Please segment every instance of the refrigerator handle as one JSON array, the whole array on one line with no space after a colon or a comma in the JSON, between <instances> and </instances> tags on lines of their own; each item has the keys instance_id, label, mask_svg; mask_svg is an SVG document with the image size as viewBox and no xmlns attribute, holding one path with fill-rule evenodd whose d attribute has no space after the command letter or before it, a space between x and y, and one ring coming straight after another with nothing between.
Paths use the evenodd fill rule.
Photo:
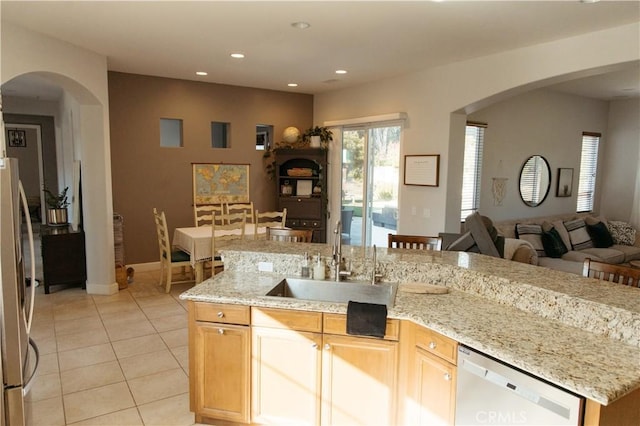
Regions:
<instances>
[{"instance_id":1,"label":"refrigerator handle","mask_svg":"<svg viewBox=\"0 0 640 426\"><path fill-rule=\"evenodd\" d=\"M31 290L31 306L30 304L26 328L27 334L29 334L32 323L34 306L35 304L35 263L34 242L33 233L26 196L21 181L18 181L18 187L23 207L25 214L28 234L31 264L31 274L30 276L31 282L30 286Z\"/></svg>"},{"instance_id":2,"label":"refrigerator handle","mask_svg":"<svg viewBox=\"0 0 640 426\"><path fill-rule=\"evenodd\" d=\"M28 379L25 379L23 389L23 395L27 395L30 389L34 382L33 379L38 371L40 357L39 350L34 340L29 336L29 345L33 348L35 355L35 364L33 370Z\"/></svg>"}]
</instances>

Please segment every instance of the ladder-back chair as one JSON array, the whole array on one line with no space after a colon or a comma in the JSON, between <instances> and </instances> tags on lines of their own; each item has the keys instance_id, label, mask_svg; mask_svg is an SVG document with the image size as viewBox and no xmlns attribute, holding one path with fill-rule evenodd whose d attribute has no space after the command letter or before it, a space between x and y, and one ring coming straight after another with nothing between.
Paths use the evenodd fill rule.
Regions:
<instances>
[{"instance_id":1,"label":"ladder-back chair","mask_svg":"<svg viewBox=\"0 0 640 426\"><path fill-rule=\"evenodd\" d=\"M389 233L388 236L388 248L397 248L431 250L440 251L442 248L442 238L440 237L421 236L411 235L396 235Z\"/></svg>"},{"instance_id":2,"label":"ladder-back chair","mask_svg":"<svg viewBox=\"0 0 640 426\"><path fill-rule=\"evenodd\" d=\"M182 267L184 272L185 267L191 268L190 258L189 254L181 250L172 250L168 233L168 228L164 211L159 213L155 207L153 211L156 227L159 250L160 264L160 277L159 284L161 287L166 279L165 293L169 293L172 283L172 273L174 267ZM192 282L193 279L179 282L181 283L188 282ZM191 269L192 277L194 272Z\"/></svg>"},{"instance_id":3,"label":"ladder-back chair","mask_svg":"<svg viewBox=\"0 0 640 426\"><path fill-rule=\"evenodd\" d=\"M294 242L312 242L313 230L295 230L291 229L271 228L267 228L267 240L277 241Z\"/></svg>"},{"instance_id":4,"label":"ladder-back chair","mask_svg":"<svg viewBox=\"0 0 640 426\"><path fill-rule=\"evenodd\" d=\"M194 222L196 227L208 225L211 225L213 220L214 215L220 215L224 213L224 204L212 204L210 205L194 205Z\"/></svg>"},{"instance_id":5,"label":"ladder-back chair","mask_svg":"<svg viewBox=\"0 0 640 426\"><path fill-rule=\"evenodd\" d=\"M254 239L265 239L267 234L267 228L285 228L287 209L284 207L282 211L273 211L261 212L257 210L255 212L255 224Z\"/></svg>"},{"instance_id":6,"label":"ladder-back chair","mask_svg":"<svg viewBox=\"0 0 640 426\"><path fill-rule=\"evenodd\" d=\"M609 264L592 260L588 257L583 264L583 276L611 282L618 284L628 285L634 287L640 287L640 269L619 265Z\"/></svg>"},{"instance_id":7,"label":"ladder-back chair","mask_svg":"<svg viewBox=\"0 0 640 426\"><path fill-rule=\"evenodd\" d=\"M254 223L255 218L254 213L254 206L252 201L247 203L227 203L224 214L232 214L242 212L246 213L246 223Z\"/></svg>"},{"instance_id":8,"label":"ladder-back chair","mask_svg":"<svg viewBox=\"0 0 640 426\"><path fill-rule=\"evenodd\" d=\"M240 213L230 214L214 215L214 219L212 223L212 229L211 248L212 258L211 263L212 275L215 275L216 269L220 270L223 266L222 258L218 254L219 245L225 241L237 239L243 239L245 236L246 214L242 212Z\"/></svg>"}]
</instances>

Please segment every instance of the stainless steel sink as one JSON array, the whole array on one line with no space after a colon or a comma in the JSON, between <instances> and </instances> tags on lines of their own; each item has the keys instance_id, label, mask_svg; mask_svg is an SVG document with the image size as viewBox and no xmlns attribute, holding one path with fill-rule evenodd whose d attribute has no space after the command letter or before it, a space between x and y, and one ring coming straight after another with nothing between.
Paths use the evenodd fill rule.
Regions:
<instances>
[{"instance_id":1,"label":"stainless steel sink","mask_svg":"<svg viewBox=\"0 0 640 426\"><path fill-rule=\"evenodd\" d=\"M397 289L397 284L385 283L377 284L373 285L368 283L352 282L339 282L303 279L287 278L280 282L266 294L266 296L285 297L307 300L320 301L339 303L348 303L348 301L355 301L365 303L383 304L390 308L394 305Z\"/></svg>"}]
</instances>

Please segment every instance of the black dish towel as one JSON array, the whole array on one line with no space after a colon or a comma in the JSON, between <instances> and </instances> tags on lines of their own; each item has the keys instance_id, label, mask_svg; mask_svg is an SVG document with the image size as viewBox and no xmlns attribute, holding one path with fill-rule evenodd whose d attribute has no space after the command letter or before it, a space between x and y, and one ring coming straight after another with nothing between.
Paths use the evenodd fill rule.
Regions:
<instances>
[{"instance_id":1,"label":"black dish towel","mask_svg":"<svg viewBox=\"0 0 640 426\"><path fill-rule=\"evenodd\" d=\"M347 312L347 334L369 336L383 338L386 331L386 325L387 309L386 305L366 303L362 303L349 300Z\"/></svg>"}]
</instances>

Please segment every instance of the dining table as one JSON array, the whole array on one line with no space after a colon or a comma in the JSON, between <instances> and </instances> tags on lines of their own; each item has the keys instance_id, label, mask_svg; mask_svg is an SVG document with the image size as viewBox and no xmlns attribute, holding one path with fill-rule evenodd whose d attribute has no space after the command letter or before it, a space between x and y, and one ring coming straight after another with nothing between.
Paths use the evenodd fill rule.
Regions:
<instances>
[{"instance_id":1,"label":"dining table","mask_svg":"<svg viewBox=\"0 0 640 426\"><path fill-rule=\"evenodd\" d=\"M210 261L217 254L212 254L212 246L211 242L212 234L212 228L209 224L204 226L175 228L173 239L173 245L183 251L190 255L190 262L195 271L195 282L198 283L202 282L204 278L204 265L206 261ZM244 239L253 239L255 232L255 224L246 222L245 227ZM215 232L220 234L218 235L241 234L239 229L230 230L222 229Z\"/></svg>"}]
</instances>

